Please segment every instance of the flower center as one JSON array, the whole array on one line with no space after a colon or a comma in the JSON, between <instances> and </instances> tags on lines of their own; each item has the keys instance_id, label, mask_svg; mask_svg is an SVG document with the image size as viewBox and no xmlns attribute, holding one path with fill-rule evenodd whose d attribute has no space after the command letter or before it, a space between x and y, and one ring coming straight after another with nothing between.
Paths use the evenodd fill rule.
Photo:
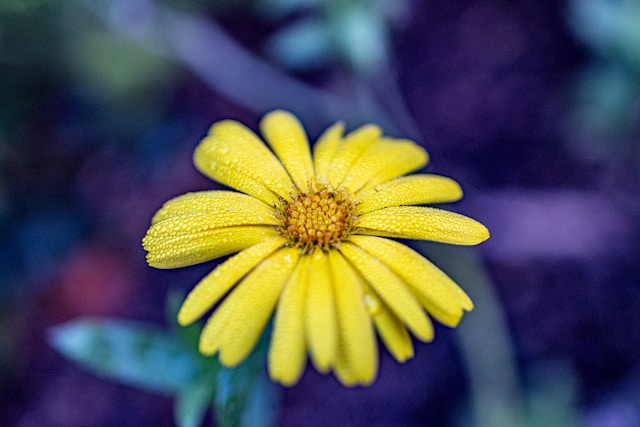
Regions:
<instances>
[{"instance_id":1,"label":"flower center","mask_svg":"<svg viewBox=\"0 0 640 427\"><path fill-rule=\"evenodd\" d=\"M292 200L279 199L276 209L276 216L283 222L279 229L280 233L289 240L292 246L300 247L304 253L311 252L315 247L325 250L336 247L352 233L355 216L355 209L358 202L351 198L346 189L334 189L326 185L311 183L309 193L301 193L297 189L292 192Z\"/></svg>"}]
</instances>

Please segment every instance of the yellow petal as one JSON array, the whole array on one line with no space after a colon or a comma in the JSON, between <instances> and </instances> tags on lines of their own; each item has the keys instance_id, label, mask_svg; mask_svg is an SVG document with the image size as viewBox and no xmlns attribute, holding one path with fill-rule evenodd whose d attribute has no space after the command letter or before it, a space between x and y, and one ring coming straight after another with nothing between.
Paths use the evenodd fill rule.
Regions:
<instances>
[{"instance_id":1,"label":"yellow petal","mask_svg":"<svg viewBox=\"0 0 640 427\"><path fill-rule=\"evenodd\" d=\"M428 298L423 294L416 290L415 293L416 297L431 316L438 321L443 324L450 327L457 327L462 319L463 314L462 310L455 314L448 310L443 309L442 305L437 303L433 300Z\"/></svg>"},{"instance_id":2,"label":"yellow petal","mask_svg":"<svg viewBox=\"0 0 640 427\"><path fill-rule=\"evenodd\" d=\"M338 185L348 187L353 193L357 192L366 184L373 180L378 179L378 175L382 173L388 174L390 168L396 170L399 176L407 172L407 163L405 161L395 167L398 159L410 157L415 160L417 155L419 160L425 158L427 152L412 141L408 140L395 140L388 138L381 138L378 142L370 147L352 166L342 181ZM419 161L418 164L423 165ZM400 171L397 167L401 167Z\"/></svg>"},{"instance_id":3,"label":"yellow petal","mask_svg":"<svg viewBox=\"0 0 640 427\"><path fill-rule=\"evenodd\" d=\"M304 317L306 298L307 276L310 256L302 256L284 287L277 306L268 357L268 366L271 379L288 386L297 383L304 370L306 363L306 351L304 323Z\"/></svg>"},{"instance_id":4,"label":"yellow petal","mask_svg":"<svg viewBox=\"0 0 640 427\"><path fill-rule=\"evenodd\" d=\"M306 337L312 362L318 371L325 373L334 365L336 355L337 337L337 325L332 285L332 279L327 255L318 249L311 254L309 278L307 288L305 322Z\"/></svg>"},{"instance_id":5,"label":"yellow petal","mask_svg":"<svg viewBox=\"0 0 640 427\"><path fill-rule=\"evenodd\" d=\"M206 356L210 356L215 354L219 351L224 331L228 323L233 320L236 308L240 301L237 297L231 298L237 291L236 288L223 302L208 319L201 333L199 343L199 349L200 353Z\"/></svg>"},{"instance_id":6,"label":"yellow petal","mask_svg":"<svg viewBox=\"0 0 640 427\"><path fill-rule=\"evenodd\" d=\"M230 167L219 162L213 161L209 161L205 164L205 160L197 160L204 159L205 155L200 155L196 158L194 155L194 163L201 172L221 183L250 195L272 206L275 200L282 196L272 191L263 183L258 181L245 171L237 169L236 167Z\"/></svg>"},{"instance_id":7,"label":"yellow petal","mask_svg":"<svg viewBox=\"0 0 640 427\"><path fill-rule=\"evenodd\" d=\"M378 126L370 124L361 127L349 133L338 147L336 152L329 166L327 175L330 184L336 187L341 183L352 166L367 150L371 146L378 142L382 132Z\"/></svg>"},{"instance_id":8,"label":"yellow petal","mask_svg":"<svg viewBox=\"0 0 640 427\"><path fill-rule=\"evenodd\" d=\"M276 250L286 244L286 239L278 237L254 245L246 249L217 266L213 271L203 278L189 294L183 303L178 314L178 324L185 326L197 320L208 310L244 276L257 265Z\"/></svg>"},{"instance_id":9,"label":"yellow petal","mask_svg":"<svg viewBox=\"0 0 640 427\"><path fill-rule=\"evenodd\" d=\"M155 223L148 229L146 238L163 239L178 236L191 236L197 240L201 234L206 232L235 226L264 225L268 226L279 225L280 223L273 212L263 204L265 208L262 212L254 210L245 210L237 208L231 208L224 210L213 210L198 212L186 213L178 216L174 216Z\"/></svg>"},{"instance_id":10,"label":"yellow petal","mask_svg":"<svg viewBox=\"0 0 640 427\"><path fill-rule=\"evenodd\" d=\"M360 383L346 353L343 342L339 339L334 369L335 376L342 385L346 387L351 387L359 385Z\"/></svg>"},{"instance_id":11,"label":"yellow petal","mask_svg":"<svg viewBox=\"0 0 640 427\"><path fill-rule=\"evenodd\" d=\"M417 297L430 314L442 323L449 326L457 326L463 314L463 310L470 311L473 307L473 303L464 291L444 273L421 255L408 247L398 242L378 237L355 235L351 237L351 241L386 264L414 290Z\"/></svg>"},{"instance_id":12,"label":"yellow petal","mask_svg":"<svg viewBox=\"0 0 640 427\"><path fill-rule=\"evenodd\" d=\"M290 113L282 110L276 110L266 115L260 123L260 128L263 135L267 141L284 165L296 186L303 192L307 192L310 179L314 176L314 174L308 140L304 129L298 119Z\"/></svg>"},{"instance_id":13,"label":"yellow petal","mask_svg":"<svg viewBox=\"0 0 640 427\"><path fill-rule=\"evenodd\" d=\"M235 121L225 120L214 124L211 128L208 136L204 138L196 148L194 154L194 163L200 171L211 178L228 186L251 195L270 205L277 199L276 195L287 198L293 184L283 166L258 137L253 132L243 125Z\"/></svg>"},{"instance_id":14,"label":"yellow petal","mask_svg":"<svg viewBox=\"0 0 640 427\"><path fill-rule=\"evenodd\" d=\"M375 292L408 327L419 340L426 341L432 341L434 332L432 325L418 301L404 282L386 265L359 247L349 242L343 242L339 249L351 263L362 275Z\"/></svg>"},{"instance_id":15,"label":"yellow petal","mask_svg":"<svg viewBox=\"0 0 640 427\"><path fill-rule=\"evenodd\" d=\"M255 212L265 217L274 217L274 212L272 207L253 197L242 193L229 191L203 191L189 193L176 197L166 202L158 212L152 217L152 224L180 215L198 212L215 211L222 211L226 212L239 210L244 211Z\"/></svg>"},{"instance_id":16,"label":"yellow petal","mask_svg":"<svg viewBox=\"0 0 640 427\"><path fill-rule=\"evenodd\" d=\"M314 161L315 171L317 182L325 184L328 183L328 173L329 167L337 151L339 145L342 141L342 137L345 127L343 122L338 122L333 125L324 131L322 135L318 139L314 147L314 151L313 155Z\"/></svg>"},{"instance_id":17,"label":"yellow petal","mask_svg":"<svg viewBox=\"0 0 640 427\"><path fill-rule=\"evenodd\" d=\"M365 294L367 308L374 321L375 325L380 337L391 354L398 362L402 363L414 356L413 346L410 335L402 322L374 292L369 289Z\"/></svg>"},{"instance_id":18,"label":"yellow petal","mask_svg":"<svg viewBox=\"0 0 640 427\"><path fill-rule=\"evenodd\" d=\"M435 203L452 202L458 200L462 197L462 190L457 182L447 177L423 174L397 178L383 183L365 192L360 193L358 198L361 202L357 207L356 213L360 215L368 212L386 207Z\"/></svg>"},{"instance_id":19,"label":"yellow petal","mask_svg":"<svg viewBox=\"0 0 640 427\"><path fill-rule=\"evenodd\" d=\"M280 236L276 230L268 226L235 226L179 235L148 234L143 240L143 247L148 251L147 258L149 265L158 268L174 268L197 264L239 251L271 238L276 238Z\"/></svg>"},{"instance_id":20,"label":"yellow petal","mask_svg":"<svg viewBox=\"0 0 640 427\"><path fill-rule=\"evenodd\" d=\"M385 138L384 141L394 141L395 144L402 144L402 150L398 150L394 156L389 156L385 168L374 174L371 178L359 191L364 192L376 186L381 183L417 170L425 166L429 159L426 150L412 141L408 140Z\"/></svg>"},{"instance_id":21,"label":"yellow petal","mask_svg":"<svg viewBox=\"0 0 640 427\"><path fill-rule=\"evenodd\" d=\"M390 237L429 240L445 243L463 245L473 245L478 244L489 238L489 232L484 225L468 217L452 212L434 208L424 207L403 206L384 208L358 216L356 223L359 233Z\"/></svg>"},{"instance_id":22,"label":"yellow petal","mask_svg":"<svg viewBox=\"0 0 640 427\"><path fill-rule=\"evenodd\" d=\"M299 250L292 248L281 248L258 265L237 287L222 304L226 304L227 300L237 300L237 302L231 301L233 308L232 318L227 321L222 333L220 344L220 362L227 367L233 367L242 362L254 347L272 314L278 298L283 288L299 258Z\"/></svg>"},{"instance_id":23,"label":"yellow petal","mask_svg":"<svg viewBox=\"0 0 640 427\"><path fill-rule=\"evenodd\" d=\"M336 373L340 381L345 385L370 384L375 378L378 367L378 360L377 347L370 317L366 311L364 301L364 293L362 280L340 253L334 250L329 252L329 260L333 281L333 285L338 323L339 341L338 363L336 365Z\"/></svg>"}]
</instances>

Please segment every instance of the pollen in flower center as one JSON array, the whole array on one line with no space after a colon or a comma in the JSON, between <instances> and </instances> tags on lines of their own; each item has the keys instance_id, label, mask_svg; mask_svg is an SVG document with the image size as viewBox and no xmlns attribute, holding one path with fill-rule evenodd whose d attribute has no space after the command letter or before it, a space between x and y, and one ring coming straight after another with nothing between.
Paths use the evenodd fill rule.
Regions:
<instances>
[{"instance_id":1,"label":"pollen in flower center","mask_svg":"<svg viewBox=\"0 0 640 427\"><path fill-rule=\"evenodd\" d=\"M346 189L342 188L337 190L325 185L310 183L308 193L303 193L296 190L291 195L291 201L280 198L276 210L276 215L283 222L279 229L280 233L289 240L291 246L299 247L305 252L310 252L316 247L326 250L336 246L351 234L355 217L355 210L357 202L350 197Z\"/></svg>"}]
</instances>

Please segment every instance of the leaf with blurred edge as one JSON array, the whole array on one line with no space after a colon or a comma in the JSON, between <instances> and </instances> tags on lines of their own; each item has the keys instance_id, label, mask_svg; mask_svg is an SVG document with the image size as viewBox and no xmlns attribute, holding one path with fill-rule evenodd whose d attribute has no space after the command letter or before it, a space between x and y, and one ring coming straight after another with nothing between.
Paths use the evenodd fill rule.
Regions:
<instances>
[{"instance_id":1,"label":"leaf with blurred edge","mask_svg":"<svg viewBox=\"0 0 640 427\"><path fill-rule=\"evenodd\" d=\"M149 390L164 393L173 394L196 379L198 371L198 362L192 354L180 341L160 329L132 322L93 318L85 318L68 322L50 330L50 343L62 354L79 364L104 377Z\"/></svg>"},{"instance_id":2,"label":"leaf with blurred edge","mask_svg":"<svg viewBox=\"0 0 640 427\"><path fill-rule=\"evenodd\" d=\"M169 292L167 302L167 317L172 318L170 331L138 322L99 318L87 318L71 321L50 329L48 338L51 345L62 354L85 368L105 378L150 391L171 395L176 399L174 413L176 424L182 427L194 427L202 424L206 412L212 405L217 426L267 426L274 425L276 386L269 382L264 371L264 359L267 340L263 338L259 347L246 362L233 369L227 369L220 366L216 358L205 358L197 352L197 338L202 325L195 324L185 328L178 327L174 319L182 297L177 293Z\"/></svg>"}]
</instances>

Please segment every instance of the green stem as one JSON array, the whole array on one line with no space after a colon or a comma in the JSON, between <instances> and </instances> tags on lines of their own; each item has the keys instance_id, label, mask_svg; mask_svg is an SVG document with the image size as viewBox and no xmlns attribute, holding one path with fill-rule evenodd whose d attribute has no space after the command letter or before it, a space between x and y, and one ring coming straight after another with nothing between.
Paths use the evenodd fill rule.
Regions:
<instances>
[{"instance_id":1,"label":"green stem","mask_svg":"<svg viewBox=\"0 0 640 427\"><path fill-rule=\"evenodd\" d=\"M509 427L525 425L521 388L504 312L492 286L491 280L474 250L462 247L430 244L422 243L419 249L446 272L467 292L474 302L475 306L474 310L466 315L457 331L462 358L468 370L473 425L478 426Z\"/></svg>"}]
</instances>

